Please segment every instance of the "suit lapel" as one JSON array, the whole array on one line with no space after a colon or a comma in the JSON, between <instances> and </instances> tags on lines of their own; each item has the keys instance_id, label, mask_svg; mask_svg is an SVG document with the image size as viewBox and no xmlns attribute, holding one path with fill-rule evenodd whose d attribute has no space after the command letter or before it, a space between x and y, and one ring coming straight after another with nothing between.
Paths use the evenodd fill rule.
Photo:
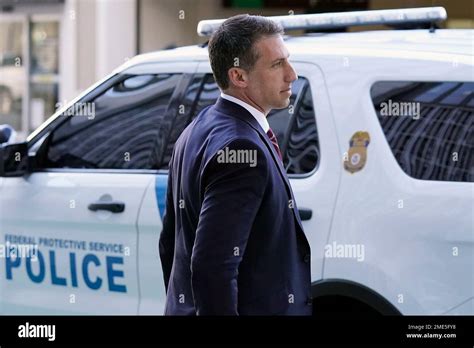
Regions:
<instances>
[{"instance_id":1,"label":"suit lapel","mask_svg":"<svg viewBox=\"0 0 474 348\"><path fill-rule=\"evenodd\" d=\"M262 140L266 145L270 152L282 178L284 180L287 192L291 198L294 205L296 208L296 202L285 170L282 162L270 140L258 123L256 119L244 108L237 104L222 98L218 98L215 107L222 112L231 116L239 118L250 125L259 135ZM296 210L298 209L292 209L296 219L302 231L304 231L300 217Z\"/></svg>"}]
</instances>

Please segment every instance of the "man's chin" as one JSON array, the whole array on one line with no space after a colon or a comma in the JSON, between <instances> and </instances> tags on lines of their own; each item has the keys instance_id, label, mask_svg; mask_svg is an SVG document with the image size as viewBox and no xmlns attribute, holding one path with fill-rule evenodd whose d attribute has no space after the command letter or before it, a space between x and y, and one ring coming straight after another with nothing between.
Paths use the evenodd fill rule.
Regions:
<instances>
[{"instance_id":1,"label":"man's chin","mask_svg":"<svg viewBox=\"0 0 474 348\"><path fill-rule=\"evenodd\" d=\"M290 103L290 98L288 98L273 106L272 109L283 109L288 107Z\"/></svg>"}]
</instances>

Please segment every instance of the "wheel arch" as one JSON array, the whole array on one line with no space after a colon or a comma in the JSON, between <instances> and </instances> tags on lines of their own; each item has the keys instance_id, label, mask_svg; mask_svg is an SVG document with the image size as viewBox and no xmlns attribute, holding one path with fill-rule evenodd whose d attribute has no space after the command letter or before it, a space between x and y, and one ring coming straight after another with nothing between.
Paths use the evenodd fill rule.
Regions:
<instances>
[{"instance_id":1,"label":"wheel arch","mask_svg":"<svg viewBox=\"0 0 474 348\"><path fill-rule=\"evenodd\" d=\"M313 299L325 296L342 296L357 300L371 307L378 312L384 315L389 315L398 316L402 314L397 308L381 295L375 291L361 284L349 280L339 279L324 279L312 283L311 291Z\"/></svg>"}]
</instances>

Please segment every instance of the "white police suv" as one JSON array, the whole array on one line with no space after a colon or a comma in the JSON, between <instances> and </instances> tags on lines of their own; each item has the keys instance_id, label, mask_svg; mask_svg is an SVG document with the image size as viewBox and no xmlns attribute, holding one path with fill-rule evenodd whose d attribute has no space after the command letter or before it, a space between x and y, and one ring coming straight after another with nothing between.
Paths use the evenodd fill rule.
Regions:
<instances>
[{"instance_id":1,"label":"white police suv","mask_svg":"<svg viewBox=\"0 0 474 348\"><path fill-rule=\"evenodd\" d=\"M291 55L291 61L300 78L294 83L290 107L274 111L267 117L272 128L276 132L312 252L312 276L315 313L357 312L391 314L474 314L474 207L473 203L474 129L474 30L438 30L434 25L426 29L307 34L285 39ZM165 292L158 250L167 180L167 168L174 144L184 127L206 106L214 103L220 92L212 76L206 46L192 46L137 56L66 105L27 138L27 143L5 144L0 148L0 314L162 314L165 305ZM414 9L273 17L288 30L332 28L346 25L432 23L447 18L444 8ZM199 33L210 34L221 21L201 21Z\"/></svg>"}]
</instances>

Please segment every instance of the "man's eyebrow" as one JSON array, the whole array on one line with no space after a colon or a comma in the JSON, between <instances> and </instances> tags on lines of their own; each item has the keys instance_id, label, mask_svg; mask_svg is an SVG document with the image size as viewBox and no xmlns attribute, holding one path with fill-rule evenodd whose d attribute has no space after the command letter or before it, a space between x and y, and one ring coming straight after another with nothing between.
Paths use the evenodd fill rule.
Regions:
<instances>
[{"instance_id":1,"label":"man's eyebrow","mask_svg":"<svg viewBox=\"0 0 474 348\"><path fill-rule=\"evenodd\" d=\"M279 61L286 59L288 59L290 55L288 54L286 57L278 58L272 61L271 64L273 64Z\"/></svg>"}]
</instances>

